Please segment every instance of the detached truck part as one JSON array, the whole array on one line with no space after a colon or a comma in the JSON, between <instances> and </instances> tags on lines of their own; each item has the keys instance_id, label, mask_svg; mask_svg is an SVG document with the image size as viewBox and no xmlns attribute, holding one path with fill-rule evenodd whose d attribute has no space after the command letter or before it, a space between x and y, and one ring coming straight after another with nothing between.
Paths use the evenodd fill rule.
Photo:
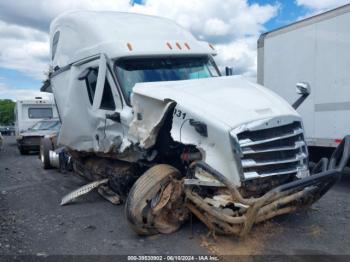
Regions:
<instances>
[{"instance_id":1,"label":"detached truck part","mask_svg":"<svg viewBox=\"0 0 350 262\"><path fill-rule=\"evenodd\" d=\"M329 189L339 177L339 171L349 155L342 152L349 149L349 141L345 139L330 165L325 158L313 170L318 173L310 175L308 167L308 151L305 143L302 120L296 111L285 101L267 89L237 76L221 77L213 58L216 52L212 45L196 40L191 34L171 20L150 16L126 13L81 11L65 13L51 23L51 51L53 71L43 91L53 91L62 123L58 139L59 146L65 146L73 160L74 171L97 183L89 184L83 191L88 191L102 183L126 202L126 217L132 229L139 234L171 233L179 228L191 212L206 224L211 231L229 234L246 235L254 224L279 215L293 212L298 208L311 205ZM69 202L71 198L64 198L63 203Z\"/></svg>"},{"instance_id":2,"label":"detached truck part","mask_svg":"<svg viewBox=\"0 0 350 262\"><path fill-rule=\"evenodd\" d=\"M343 137L350 134L350 123L348 119L350 107L350 54L348 50L350 43L350 33L349 29L350 17L350 4L338 8L292 24L273 31L262 34L258 42L258 83L265 86L283 97L291 104L296 100L295 85L299 82L307 82L313 92L297 110L304 120L306 141L311 148L311 157L314 158L312 153L327 155L337 147Z\"/></svg>"}]
</instances>

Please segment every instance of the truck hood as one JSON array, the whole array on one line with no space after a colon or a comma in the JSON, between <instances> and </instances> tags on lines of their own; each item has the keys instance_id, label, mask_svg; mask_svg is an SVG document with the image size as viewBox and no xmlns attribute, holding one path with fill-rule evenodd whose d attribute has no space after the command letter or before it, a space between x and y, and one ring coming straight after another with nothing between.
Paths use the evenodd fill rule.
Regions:
<instances>
[{"instance_id":1,"label":"truck hood","mask_svg":"<svg viewBox=\"0 0 350 262\"><path fill-rule=\"evenodd\" d=\"M140 95L163 101L167 99L173 100L183 108L197 115L204 115L221 122L232 128L255 120L269 118L283 115L298 116L298 114L287 102L277 95L269 90L257 84L251 82L240 76L231 76L227 77L220 77L180 81L141 83L135 85L133 92Z\"/></svg>"},{"instance_id":2,"label":"truck hood","mask_svg":"<svg viewBox=\"0 0 350 262\"><path fill-rule=\"evenodd\" d=\"M51 135L57 133L57 131L49 130L42 130L34 131L29 130L25 131L19 134L24 137L34 136L38 136L42 137L40 136Z\"/></svg>"}]
</instances>

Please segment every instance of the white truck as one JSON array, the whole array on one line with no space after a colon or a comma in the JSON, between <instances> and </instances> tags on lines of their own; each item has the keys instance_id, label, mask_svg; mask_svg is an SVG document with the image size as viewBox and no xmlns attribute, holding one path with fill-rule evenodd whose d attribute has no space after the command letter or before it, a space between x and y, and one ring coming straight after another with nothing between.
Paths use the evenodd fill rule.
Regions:
<instances>
[{"instance_id":1,"label":"white truck","mask_svg":"<svg viewBox=\"0 0 350 262\"><path fill-rule=\"evenodd\" d=\"M34 145L38 144L37 138L33 139L28 138L24 141L21 134L26 131L35 124L40 121L45 119L49 119L58 118L57 110L52 96L46 94L45 93L46 97L36 97L32 99L21 100L17 100L14 111L15 119L15 131L17 143L19 149L21 153L25 153L32 149Z\"/></svg>"},{"instance_id":2,"label":"white truck","mask_svg":"<svg viewBox=\"0 0 350 262\"><path fill-rule=\"evenodd\" d=\"M269 32L262 34L258 42L258 83L272 90L291 103L296 100L295 85L299 82L305 82L311 87L312 93L298 110L303 119L305 130L306 141L310 148L311 155L317 159L319 155L326 154L331 151L341 142L342 138L350 133L350 122L348 118L350 107L350 53L348 49L350 42L350 33L349 29L350 19L350 4L338 8ZM317 155L311 154L319 152Z\"/></svg>"},{"instance_id":3,"label":"white truck","mask_svg":"<svg viewBox=\"0 0 350 262\"><path fill-rule=\"evenodd\" d=\"M64 146L73 160L74 170L94 182L62 199L62 204L69 202L75 196L99 186L113 203L126 201L126 217L131 227L139 234L170 233L178 229L191 212L206 224L212 232L241 235L247 234L253 225L275 216L292 212L298 208L310 205L324 194L337 180L348 157L342 150L349 148L349 139L344 139L329 165L325 159L310 173L308 167L308 152L304 139L302 119L290 105L268 89L250 82L239 76L221 76L214 61L216 51L212 45L197 40L187 31L171 20L157 17L127 13L76 11L62 14L53 21L50 28L52 65L54 69L42 91L53 91L62 124L58 138L58 146ZM300 92L306 96L308 90L300 85Z\"/></svg>"}]
</instances>

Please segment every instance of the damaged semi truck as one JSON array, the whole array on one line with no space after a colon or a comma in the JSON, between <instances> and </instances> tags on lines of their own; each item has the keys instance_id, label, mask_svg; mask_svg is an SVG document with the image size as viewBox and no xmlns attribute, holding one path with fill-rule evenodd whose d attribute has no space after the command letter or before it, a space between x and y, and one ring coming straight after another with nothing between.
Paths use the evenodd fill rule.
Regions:
<instances>
[{"instance_id":1,"label":"damaged semi truck","mask_svg":"<svg viewBox=\"0 0 350 262\"><path fill-rule=\"evenodd\" d=\"M132 229L139 234L171 233L178 229L191 213L200 219L213 232L243 236L249 232L253 224L309 206L322 196L339 179L340 174L348 159L349 140L345 138L330 160L324 159L312 170L308 170L308 151L304 140L302 120L294 108L274 93L239 76L221 76L213 58L216 52L212 45L195 39L191 34L171 20L150 16L126 13L77 11L60 15L51 23L51 53L53 70L44 91L53 92L62 124L57 143L66 148L74 162L74 170L79 174L106 188L120 200L125 202L126 217ZM304 96L308 90L299 85L299 90Z\"/></svg>"}]
</instances>

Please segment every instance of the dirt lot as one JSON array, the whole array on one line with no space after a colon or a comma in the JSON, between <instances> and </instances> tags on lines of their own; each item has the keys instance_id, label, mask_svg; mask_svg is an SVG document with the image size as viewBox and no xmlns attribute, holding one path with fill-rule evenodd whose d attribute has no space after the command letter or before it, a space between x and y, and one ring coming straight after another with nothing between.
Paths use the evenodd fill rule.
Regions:
<instances>
[{"instance_id":1,"label":"dirt lot","mask_svg":"<svg viewBox=\"0 0 350 262\"><path fill-rule=\"evenodd\" d=\"M128 227L125 219L123 206L114 206L104 200L96 193L92 193L75 204L63 207L59 205L62 196L86 183L85 180L71 173L63 174L53 170L46 171L41 168L38 157L34 154L26 156L21 156L18 151L13 137L5 137L5 145L0 154L0 255L13 254L55 255L70 254L84 255L119 254L153 254L157 255L180 254L230 254L237 255L270 254L274 255L293 254L303 255L308 254L350 254L350 175L346 176L322 199L308 211L301 211L292 215L287 215L266 223L257 226L246 240L242 240L232 237L220 237L215 241L206 237L207 230L201 223L195 220L193 224L193 237L189 222L179 232L169 235L160 235L149 237L140 237L134 234Z\"/></svg>"}]
</instances>

